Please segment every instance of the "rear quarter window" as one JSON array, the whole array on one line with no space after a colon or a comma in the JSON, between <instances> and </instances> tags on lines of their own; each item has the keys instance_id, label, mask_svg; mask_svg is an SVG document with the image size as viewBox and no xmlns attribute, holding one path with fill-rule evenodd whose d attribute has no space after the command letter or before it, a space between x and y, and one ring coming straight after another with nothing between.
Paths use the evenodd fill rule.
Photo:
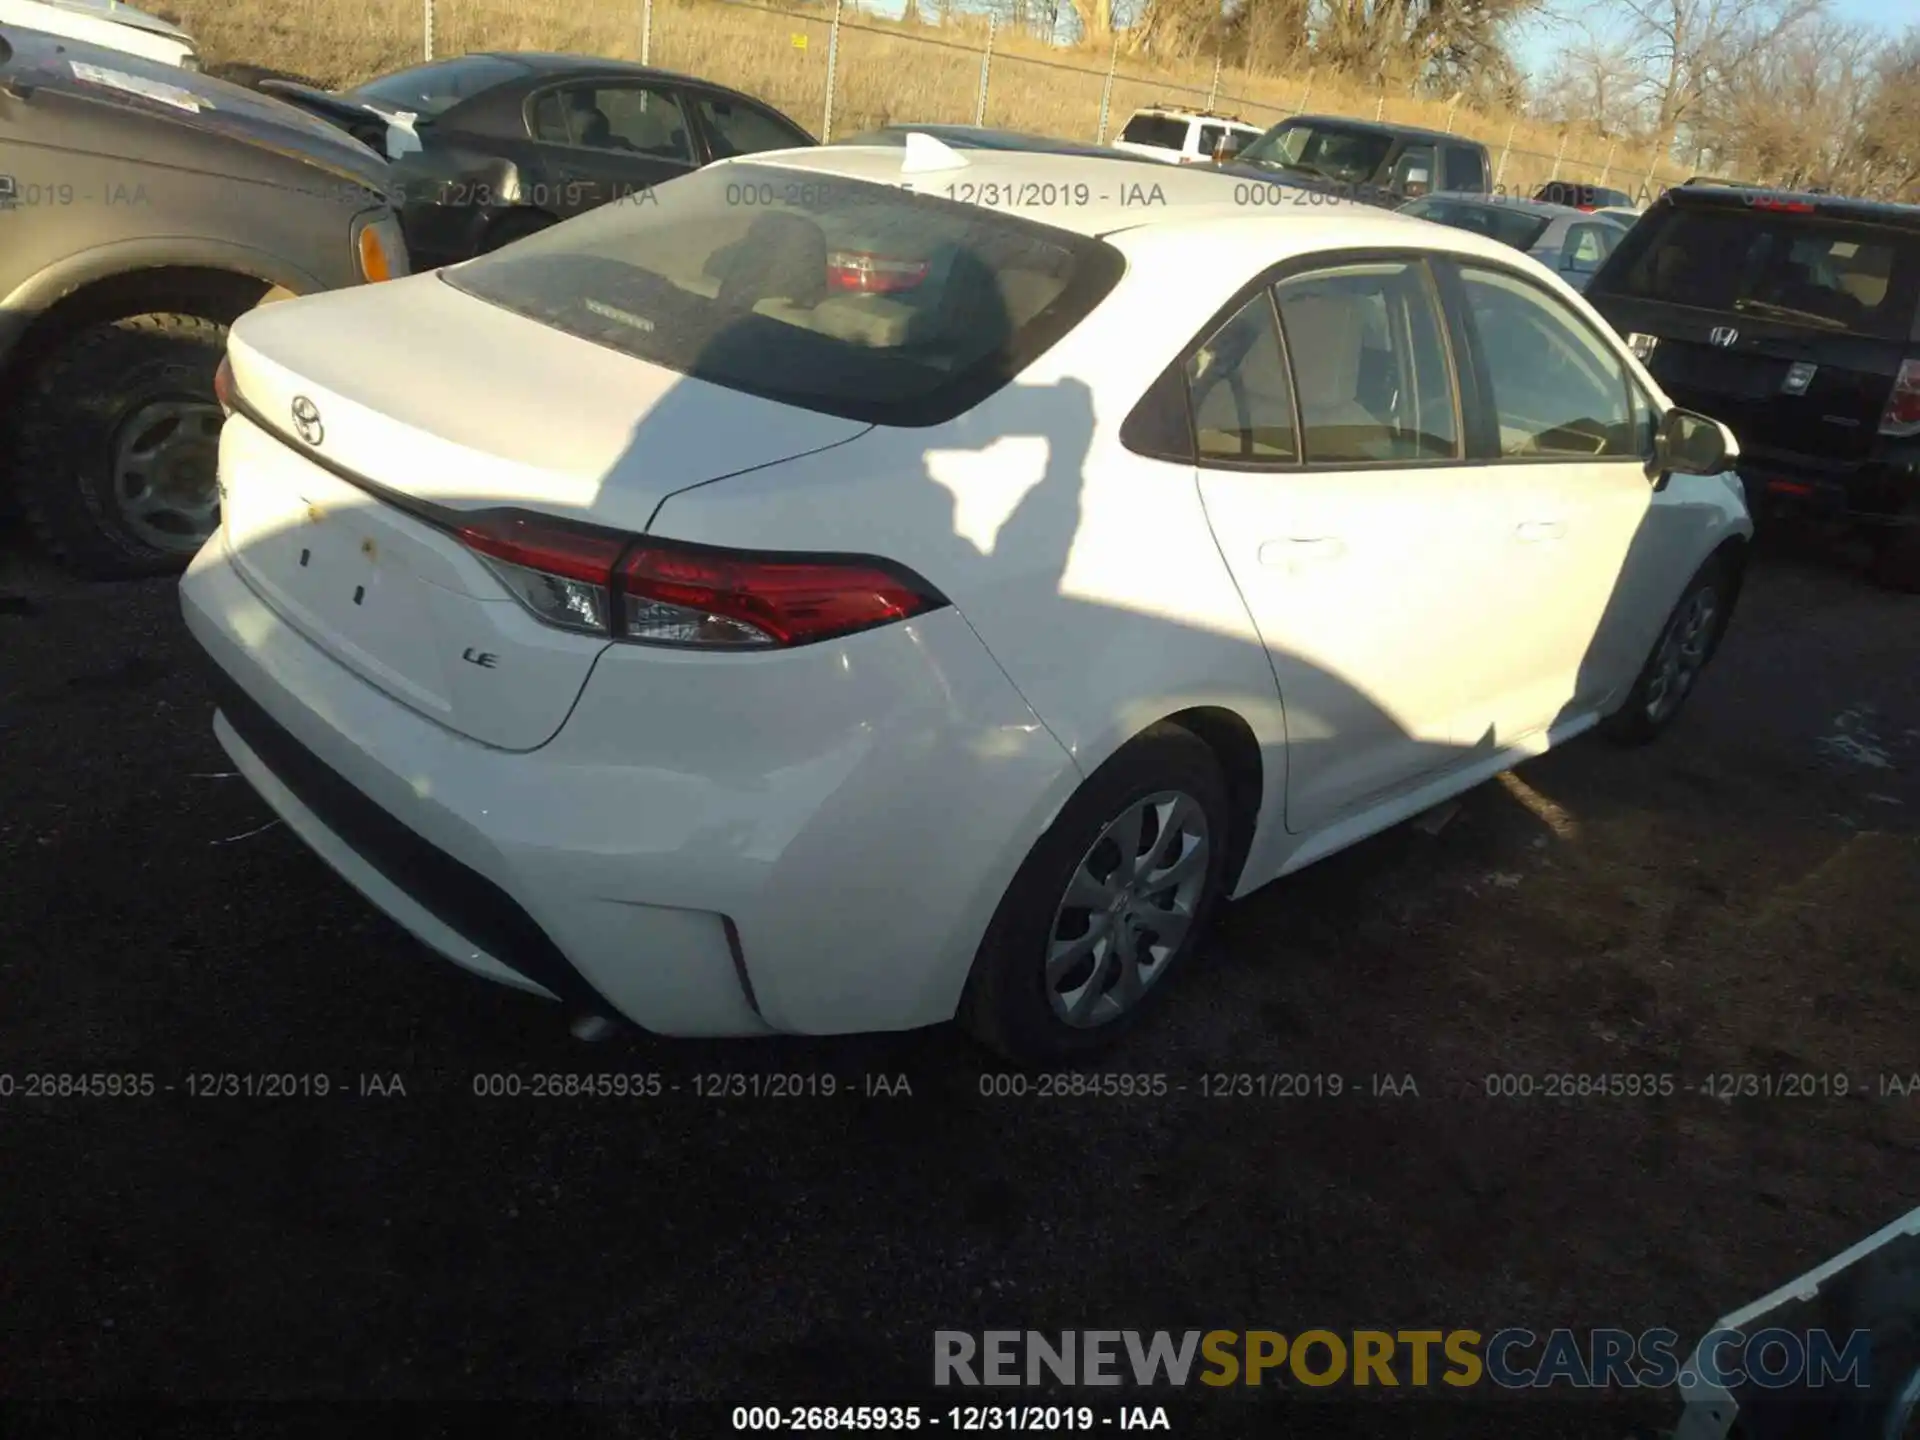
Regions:
<instances>
[{"instance_id":1,"label":"rear quarter window","mask_svg":"<svg viewBox=\"0 0 1920 1440\"><path fill-rule=\"evenodd\" d=\"M876 184L824 177L798 185L792 170L734 161L655 186L647 204L614 204L441 274L446 284L566 332L696 378L815 411L889 425L941 424L986 399L1072 329L1104 298L1125 268L1120 254L1105 243L1019 217Z\"/></svg>"},{"instance_id":2,"label":"rear quarter window","mask_svg":"<svg viewBox=\"0 0 1920 1440\"><path fill-rule=\"evenodd\" d=\"M1191 122L1166 116L1142 114L1133 116L1128 122L1120 138L1125 142L1175 150L1184 150Z\"/></svg>"}]
</instances>

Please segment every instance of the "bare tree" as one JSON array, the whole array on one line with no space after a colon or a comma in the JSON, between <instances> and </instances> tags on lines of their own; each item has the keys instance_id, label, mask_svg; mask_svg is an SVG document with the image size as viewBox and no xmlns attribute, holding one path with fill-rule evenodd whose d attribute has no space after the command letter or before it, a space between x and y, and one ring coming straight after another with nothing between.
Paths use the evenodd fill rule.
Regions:
<instances>
[{"instance_id":1,"label":"bare tree","mask_svg":"<svg viewBox=\"0 0 1920 1440\"><path fill-rule=\"evenodd\" d=\"M1619 0L1631 24L1634 52L1651 84L1654 106L1654 138L1662 154L1669 153L1680 128L1690 120L1706 94L1728 82L1784 37L1824 11L1826 0Z\"/></svg>"},{"instance_id":2,"label":"bare tree","mask_svg":"<svg viewBox=\"0 0 1920 1440\"><path fill-rule=\"evenodd\" d=\"M1823 18L1789 33L1734 72L1699 103L1688 124L1690 135L1715 153L1719 166L1747 178L1792 185L1845 183L1854 138L1871 84L1879 38L1866 28Z\"/></svg>"},{"instance_id":3,"label":"bare tree","mask_svg":"<svg viewBox=\"0 0 1920 1440\"><path fill-rule=\"evenodd\" d=\"M1651 83L1637 61L1633 37L1616 25L1609 28L1585 16L1559 23L1553 64L1539 83L1536 110L1543 119L1589 127L1599 134L1616 138L1636 136L1646 128Z\"/></svg>"},{"instance_id":4,"label":"bare tree","mask_svg":"<svg viewBox=\"0 0 1920 1440\"><path fill-rule=\"evenodd\" d=\"M1882 53L1855 147L1864 186L1896 198L1920 199L1920 27L1916 27Z\"/></svg>"}]
</instances>

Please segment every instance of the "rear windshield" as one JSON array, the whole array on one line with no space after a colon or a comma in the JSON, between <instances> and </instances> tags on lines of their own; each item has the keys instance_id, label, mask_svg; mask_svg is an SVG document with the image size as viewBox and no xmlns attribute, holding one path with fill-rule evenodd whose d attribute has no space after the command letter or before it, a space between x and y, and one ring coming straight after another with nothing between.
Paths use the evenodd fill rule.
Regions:
<instances>
[{"instance_id":1,"label":"rear windshield","mask_svg":"<svg viewBox=\"0 0 1920 1440\"><path fill-rule=\"evenodd\" d=\"M1531 248L1548 227L1551 218L1491 205L1445 200L1426 200L1407 207L1407 213L1445 225L1477 233L1523 251Z\"/></svg>"},{"instance_id":2,"label":"rear windshield","mask_svg":"<svg viewBox=\"0 0 1920 1440\"><path fill-rule=\"evenodd\" d=\"M693 377L815 411L892 426L942 424L999 389L1083 319L1115 284L1125 266L1118 252L1102 242L1001 213L878 184L798 174L791 169L730 163L697 171L442 273L457 288L559 329Z\"/></svg>"},{"instance_id":3,"label":"rear windshield","mask_svg":"<svg viewBox=\"0 0 1920 1440\"><path fill-rule=\"evenodd\" d=\"M411 112L424 118L437 118L455 105L504 82L527 74L529 68L517 62L489 55L466 55L393 73L346 92L350 98L370 102L383 108Z\"/></svg>"},{"instance_id":4,"label":"rear windshield","mask_svg":"<svg viewBox=\"0 0 1920 1440\"><path fill-rule=\"evenodd\" d=\"M1739 209L1676 207L1645 219L1629 235L1606 272L1604 289L1620 296L1751 315L1813 329L1889 339L1908 339L1915 322L1916 300L1920 300L1920 235L1836 218Z\"/></svg>"},{"instance_id":5,"label":"rear windshield","mask_svg":"<svg viewBox=\"0 0 1920 1440\"><path fill-rule=\"evenodd\" d=\"M1140 113L1129 120L1121 136L1123 142L1140 144L1176 150L1184 150L1190 123L1183 119Z\"/></svg>"}]
</instances>

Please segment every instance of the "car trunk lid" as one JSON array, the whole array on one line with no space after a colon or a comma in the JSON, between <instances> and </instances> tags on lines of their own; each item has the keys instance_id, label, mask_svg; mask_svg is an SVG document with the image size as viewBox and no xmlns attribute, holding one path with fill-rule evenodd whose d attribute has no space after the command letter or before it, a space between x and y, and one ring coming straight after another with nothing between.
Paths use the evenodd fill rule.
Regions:
<instances>
[{"instance_id":1,"label":"car trunk lid","mask_svg":"<svg viewBox=\"0 0 1920 1440\"><path fill-rule=\"evenodd\" d=\"M870 428L859 422L796 409L697 380L563 333L467 296L429 275L364 290L335 292L249 312L232 331L229 358L239 410L222 439L223 533L241 574L310 642L392 698L473 739L510 751L537 748L558 731L606 642L605 636L557 628L535 619L456 532L484 512L513 509L559 525L643 534L660 502L680 489L845 442Z\"/></svg>"}]
</instances>

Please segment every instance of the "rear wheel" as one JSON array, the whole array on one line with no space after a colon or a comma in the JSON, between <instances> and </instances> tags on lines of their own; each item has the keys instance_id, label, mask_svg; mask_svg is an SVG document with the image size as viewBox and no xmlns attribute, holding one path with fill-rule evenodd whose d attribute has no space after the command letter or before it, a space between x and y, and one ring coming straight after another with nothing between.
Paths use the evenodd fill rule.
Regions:
<instances>
[{"instance_id":1,"label":"rear wheel","mask_svg":"<svg viewBox=\"0 0 1920 1440\"><path fill-rule=\"evenodd\" d=\"M1017 1064L1034 1065L1091 1057L1129 1031L1201 939L1221 887L1231 808L1220 767L1211 749L1183 727L1159 724L1121 750L1084 783L1028 857L1003 899L985 937L962 1004L962 1021L978 1040Z\"/></svg>"},{"instance_id":2,"label":"rear wheel","mask_svg":"<svg viewBox=\"0 0 1920 1440\"><path fill-rule=\"evenodd\" d=\"M16 486L24 518L45 548L72 570L98 579L178 572L213 533L219 521L218 436L224 417L214 392L214 376L225 345L226 326L209 318L177 314L144 314L90 327L68 336L40 360L16 409Z\"/></svg>"},{"instance_id":3,"label":"rear wheel","mask_svg":"<svg viewBox=\"0 0 1920 1440\"><path fill-rule=\"evenodd\" d=\"M1710 560L1694 578L1669 617L1625 704L1602 722L1601 731L1618 744L1631 745L1647 744L1667 729L1678 716L1718 644L1732 600L1732 568L1721 558Z\"/></svg>"}]
</instances>

